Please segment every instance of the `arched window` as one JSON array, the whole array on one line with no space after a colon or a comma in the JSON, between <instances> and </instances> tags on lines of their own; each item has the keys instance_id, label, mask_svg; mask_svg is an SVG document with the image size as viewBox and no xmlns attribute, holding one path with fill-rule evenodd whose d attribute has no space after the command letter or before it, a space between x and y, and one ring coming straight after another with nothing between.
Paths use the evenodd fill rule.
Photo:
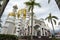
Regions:
<instances>
[{"instance_id":1,"label":"arched window","mask_svg":"<svg viewBox=\"0 0 60 40\"><path fill-rule=\"evenodd\" d=\"M39 25L35 25L34 28L34 29L38 29L40 26Z\"/></svg>"}]
</instances>

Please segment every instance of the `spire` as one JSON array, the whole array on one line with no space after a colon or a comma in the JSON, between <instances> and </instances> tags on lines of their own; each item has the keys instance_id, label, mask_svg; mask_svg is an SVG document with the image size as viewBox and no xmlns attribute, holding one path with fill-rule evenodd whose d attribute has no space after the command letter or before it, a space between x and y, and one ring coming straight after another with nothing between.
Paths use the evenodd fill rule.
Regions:
<instances>
[{"instance_id":1,"label":"spire","mask_svg":"<svg viewBox=\"0 0 60 40\"><path fill-rule=\"evenodd\" d=\"M16 3L13 7L13 12L17 12L18 7L17 7Z\"/></svg>"},{"instance_id":2,"label":"spire","mask_svg":"<svg viewBox=\"0 0 60 40\"><path fill-rule=\"evenodd\" d=\"M14 5L13 7L14 9L18 9L17 5Z\"/></svg>"},{"instance_id":3,"label":"spire","mask_svg":"<svg viewBox=\"0 0 60 40\"><path fill-rule=\"evenodd\" d=\"M12 16L16 17L15 11L16 13L18 8L17 5L14 5L13 7L13 11L8 14L8 16Z\"/></svg>"}]
</instances>

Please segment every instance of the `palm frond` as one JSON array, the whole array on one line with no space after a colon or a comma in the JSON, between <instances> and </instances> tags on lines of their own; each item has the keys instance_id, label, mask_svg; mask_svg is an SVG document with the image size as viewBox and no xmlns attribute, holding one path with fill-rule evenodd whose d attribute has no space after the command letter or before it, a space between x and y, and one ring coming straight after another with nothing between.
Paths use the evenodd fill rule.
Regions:
<instances>
[{"instance_id":1,"label":"palm frond","mask_svg":"<svg viewBox=\"0 0 60 40\"><path fill-rule=\"evenodd\" d=\"M47 20L49 18L47 17L44 19Z\"/></svg>"},{"instance_id":2,"label":"palm frond","mask_svg":"<svg viewBox=\"0 0 60 40\"><path fill-rule=\"evenodd\" d=\"M51 20L52 20L50 16L49 16L44 19L49 21L47 22L51 22Z\"/></svg>"},{"instance_id":3,"label":"palm frond","mask_svg":"<svg viewBox=\"0 0 60 40\"><path fill-rule=\"evenodd\" d=\"M55 16L51 16L53 17L52 18L57 19L59 18Z\"/></svg>"},{"instance_id":4,"label":"palm frond","mask_svg":"<svg viewBox=\"0 0 60 40\"><path fill-rule=\"evenodd\" d=\"M38 3L34 3L34 5L41 7L42 6Z\"/></svg>"},{"instance_id":5,"label":"palm frond","mask_svg":"<svg viewBox=\"0 0 60 40\"><path fill-rule=\"evenodd\" d=\"M26 5L32 5L31 2L25 2Z\"/></svg>"},{"instance_id":6,"label":"palm frond","mask_svg":"<svg viewBox=\"0 0 60 40\"><path fill-rule=\"evenodd\" d=\"M53 20L56 26L56 20L53 19Z\"/></svg>"},{"instance_id":7,"label":"palm frond","mask_svg":"<svg viewBox=\"0 0 60 40\"><path fill-rule=\"evenodd\" d=\"M48 3L50 3L50 0L48 0Z\"/></svg>"},{"instance_id":8,"label":"palm frond","mask_svg":"<svg viewBox=\"0 0 60 40\"><path fill-rule=\"evenodd\" d=\"M30 11L31 7L30 5L28 11Z\"/></svg>"},{"instance_id":9,"label":"palm frond","mask_svg":"<svg viewBox=\"0 0 60 40\"><path fill-rule=\"evenodd\" d=\"M51 22L51 19L48 19L48 22Z\"/></svg>"}]
</instances>

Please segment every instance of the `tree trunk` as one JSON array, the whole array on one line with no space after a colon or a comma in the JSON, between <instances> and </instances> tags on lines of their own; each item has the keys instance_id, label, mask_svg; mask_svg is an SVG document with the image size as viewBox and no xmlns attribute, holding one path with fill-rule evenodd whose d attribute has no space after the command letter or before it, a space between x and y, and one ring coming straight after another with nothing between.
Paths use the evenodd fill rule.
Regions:
<instances>
[{"instance_id":1,"label":"tree trunk","mask_svg":"<svg viewBox=\"0 0 60 40\"><path fill-rule=\"evenodd\" d=\"M55 32L52 20L51 21L52 26L53 30L53 34L55 38Z\"/></svg>"},{"instance_id":2,"label":"tree trunk","mask_svg":"<svg viewBox=\"0 0 60 40\"><path fill-rule=\"evenodd\" d=\"M31 14L31 40L33 39L32 33L33 23L33 7L32 5Z\"/></svg>"}]
</instances>

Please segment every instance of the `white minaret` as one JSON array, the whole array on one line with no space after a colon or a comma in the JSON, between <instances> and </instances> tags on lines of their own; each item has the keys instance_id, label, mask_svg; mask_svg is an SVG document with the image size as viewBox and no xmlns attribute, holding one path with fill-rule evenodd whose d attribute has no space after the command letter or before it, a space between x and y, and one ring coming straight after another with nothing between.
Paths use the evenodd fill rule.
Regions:
<instances>
[{"instance_id":1,"label":"white minaret","mask_svg":"<svg viewBox=\"0 0 60 40\"><path fill-rule=\"evenodd\" d=\"M14 34L15 26L15 14L16 13L13 12L9 13L9 14L5 23L2 30L2 34Z\"/></svg>"},{"instance_id":2,"label":"white minaret","mask_svg":"<svg viewBox=\"0 0 60 40\"><path fill-rule=\"evenodd\" d=\"M15 15L17 8L16 4L14 7L13 5L13 11L9 13L5 23L2 29L2 34L10 34L14 35L15 33L16 26L15 25L16 13Z\"/></svg>"},{"instance_id":3,"label":"white minaret","mask_svg":"<svg viewBox=\"0 0 60 40\"><path fill-rule=\"evenodd\" d=\"M24 29L25 31L25 27L26 15L26 9L25 8L23 9L18 10L17 17L16 29L16 35L19 36L24 36L25 34Z\"/></svg>"}]
</instances>

